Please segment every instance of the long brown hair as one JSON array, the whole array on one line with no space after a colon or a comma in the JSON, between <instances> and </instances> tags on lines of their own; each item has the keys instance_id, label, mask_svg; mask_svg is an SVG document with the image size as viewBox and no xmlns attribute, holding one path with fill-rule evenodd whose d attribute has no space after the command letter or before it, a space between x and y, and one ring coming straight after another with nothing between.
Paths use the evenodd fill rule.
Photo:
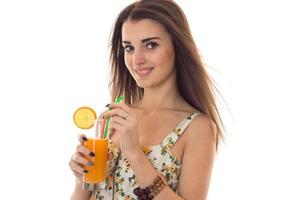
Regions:
<instances>
[{"instance_id":1,"label":"long brown hair","mask_svg":"<svg viewBox=\"0 0 300 200\"><path fill-rule=\"evenodd\" d=\"M111 37L110 55L111 71L110 89L112 100L116 99L120 94L125 96L124 101L128 104L134 103L140 100L143 96L143 88L138 87L135 81L127 69L124 60L124 50L122 44L122 27L124 22L129 19L136 21L143 19L152 19L163 25L171 37L175 51L175 65L177 80L177 86L180 93L185 100L191 105L209 117L216 127L217 145L223 134L223 125L216 103L215 95L214 91L215 87L212 80L208 75L205 69L192 36L186 16L180 7L173 0L141 0L133 3L126 7L119 15L115 23Z\"/></svg>"}]
</instances>

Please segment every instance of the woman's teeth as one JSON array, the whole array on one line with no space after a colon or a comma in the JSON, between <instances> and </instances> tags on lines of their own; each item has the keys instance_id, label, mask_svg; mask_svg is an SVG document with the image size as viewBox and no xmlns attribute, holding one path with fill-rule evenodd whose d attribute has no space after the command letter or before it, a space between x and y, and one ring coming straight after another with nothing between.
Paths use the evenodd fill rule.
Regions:
<instances>
[{"instance_id":1,"label":"woman's teeth","mask_svg":"<svg viewBox=\"0 0 300 200\"><path fill-rule=\"evenodd\" d=\"M153 69L154 68L148 68L144 69L136 70L136 71L138 75L138 76L143 77L144 77L150 74Z\"/></svg>"}]
</instances>

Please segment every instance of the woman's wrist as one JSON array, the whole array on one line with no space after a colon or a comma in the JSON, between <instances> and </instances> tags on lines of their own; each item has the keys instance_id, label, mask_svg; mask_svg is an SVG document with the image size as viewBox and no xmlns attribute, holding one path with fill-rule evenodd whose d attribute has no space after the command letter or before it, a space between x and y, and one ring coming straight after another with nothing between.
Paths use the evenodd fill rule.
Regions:
<instances>
[{"instance_id":1,"label":"woman's wrist","mask_svg":"<svg viewBox=\"0 0 300 200\"><path fill-rule=\"evenodd\" d=\"M76 187L81 187L82 189L83 184L83 180L78 178L77 177L75 181L76 183Z\"/></svg>"},{"instance_id":2,"label":"woman's wrist","mask_svg":"<svg viewBox=\"0 0 300 200\"><path fill-rule=\"evenodd\" d=\"M158 174L151 184L143 188L139 187L136 187L133 191L133 192L138 198L138 200L146 200L150 199L151 200L162 191L167 184L163 177L162 176Z\"/></svg>"},{"instance_id":3,"label":"woman's wrist","mask_svg":"<svg viewBox=\"0 0 300 200\"><path fill-rule=\"evenodd\" d=\"M141 148L138 148L134 151L130 151L132 152L125 153L126 157L132 162L138 161L142 158L141 157L145 156L144 153Z\"/></svg>"},{"instance_id":4,"label":"woman's wrist","mask_svg":"<svg viewBox=\"0 0 300 200\"><path fill-rule=\"evenodd\" d=\"M75 184L75 188L73 193L71 197L71 200L78 200L89 199L91 194L91 192L89 191L83 190L83 188L82 183L84 183L76 178Z\"/></svg>"}]
</instances>

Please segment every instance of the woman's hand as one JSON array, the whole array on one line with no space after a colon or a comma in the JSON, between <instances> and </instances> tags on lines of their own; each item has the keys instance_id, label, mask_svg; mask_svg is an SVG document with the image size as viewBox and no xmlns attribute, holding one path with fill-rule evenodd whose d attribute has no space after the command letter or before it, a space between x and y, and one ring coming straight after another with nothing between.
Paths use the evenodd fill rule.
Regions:
<instances>
[{"instance_id":1,"label":"woman's hand","mask_svg":"<svg viewBox=\"0 0 300 200\"><path fill-rule=\"evenodd\" d=\"M132 111L132 109L123 102L119 102L121 103L112 103L108 106L113 109L111 110L106 111L99 116L105 118L111 117L110 118L110 122L109 127L110 137L115 133L119 135L120 139L120 147L122 152L129 158L130 156L134 156L138 151L141 151L139 140L138 127L138 122L136 114Z\"/></svg>"},{"instance_id":2,"label":"woman's hand","mask_svg":"<svg viewBox=\"0 0 300 200\"><path fill-rule=\"evenodd\" d=\"M83 155L92 157L95 156L94 152L92 152L86 148L85 148L83 144L87 139L85 135L82 134L78 136L78 138L80 143L77 147L75 153L73 154L69 163L69 165L71 169L76 177L76 181L79 183L82 183L83 175L84 173L88 173L89 172L82 167L84 166L92 166L93 164L93 163L85 158L83 157L85 156Z\"/></svg>"}]
</instances>

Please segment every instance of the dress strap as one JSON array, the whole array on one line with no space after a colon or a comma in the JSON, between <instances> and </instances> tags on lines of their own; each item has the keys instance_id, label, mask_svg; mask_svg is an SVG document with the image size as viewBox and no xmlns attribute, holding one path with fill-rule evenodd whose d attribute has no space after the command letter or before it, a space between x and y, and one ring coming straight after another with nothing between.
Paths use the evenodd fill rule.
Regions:
<instances>
[{"instance_id":1,"label":"dress strap","mask_svg":"<svg viewBox=\"0 0 300 200\"><path fill-rule=\"evenodd\" d=\"M200 114L199 112L196 112L192 113L187 117L166 137L164 139L161 143L161 147L167 151L171 149L172 147L184 132L194 118Z\"/></svg>"}]
</instances>

